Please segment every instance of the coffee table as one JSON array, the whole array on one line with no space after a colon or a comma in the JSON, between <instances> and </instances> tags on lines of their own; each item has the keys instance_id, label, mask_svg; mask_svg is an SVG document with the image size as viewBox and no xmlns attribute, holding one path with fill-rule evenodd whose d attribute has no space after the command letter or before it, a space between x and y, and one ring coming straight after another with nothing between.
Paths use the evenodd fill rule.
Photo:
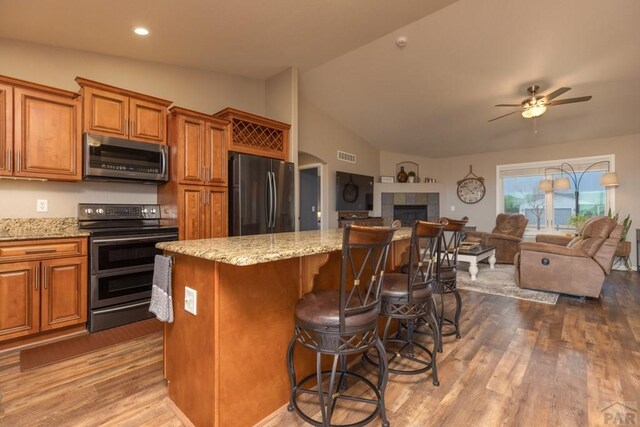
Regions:
<instances>
[{"instance_id":1,"label":"coffee table","mask_svg":"<svg viewBox=\"0 0 640 427\"><path fill-rule=\"evenodd\" d=\"M469 262L469 272L471 276L471 281L475 281L478 273L478 262L488 258L491 269L494 269L496 260L495 255L495 246L481 245L469 250L459 248L457 260L460 261Z\"/></svg>"}]
</instances>

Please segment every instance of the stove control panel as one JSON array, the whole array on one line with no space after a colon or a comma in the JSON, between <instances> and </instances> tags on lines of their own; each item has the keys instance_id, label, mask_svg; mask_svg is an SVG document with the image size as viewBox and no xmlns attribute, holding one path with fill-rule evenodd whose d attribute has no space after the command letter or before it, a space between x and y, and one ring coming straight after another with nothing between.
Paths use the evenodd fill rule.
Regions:
<instances>
[{"instance_id":1,"label":"stove control panel","mask_svg":"<svg viewBox=\"0 0 640 427\"><path fill-rule=\"evenodd\" d=\"M117 204L78 204L78 220L99 220L103 219L107 220L122 219L160 219L160 209L158 205Z\"/></svg>"}]
</instances>

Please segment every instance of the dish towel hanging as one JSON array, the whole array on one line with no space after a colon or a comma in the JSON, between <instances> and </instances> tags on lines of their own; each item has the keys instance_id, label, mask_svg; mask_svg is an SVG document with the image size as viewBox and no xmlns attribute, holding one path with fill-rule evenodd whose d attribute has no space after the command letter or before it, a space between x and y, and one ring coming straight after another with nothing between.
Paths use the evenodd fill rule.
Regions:
<instances>
[{"instance_id":1,"label":"dish towel hanging","mask_svg":"<svg viewBox=\"0 0 640 427\"><path fill-rule=\"evenodd\" d=\"M149 311L155 314L158 320L163 322L172 323L174 319L171 283L172 258L161 255L156 255L154 262L154 270L152 284L152 290L151 301Z\"/></svg>"}]
</instances>

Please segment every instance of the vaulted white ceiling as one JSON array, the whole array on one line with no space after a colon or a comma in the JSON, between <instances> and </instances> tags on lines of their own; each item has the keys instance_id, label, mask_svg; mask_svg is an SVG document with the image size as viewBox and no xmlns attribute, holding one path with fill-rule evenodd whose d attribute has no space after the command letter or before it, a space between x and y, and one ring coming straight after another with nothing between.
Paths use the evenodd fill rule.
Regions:
<instances>
[{"instance_id":1,"label":"vaulted white ceiling","mask_svg":"<svg viewBox=\"0 0 640 427\"><path fill-rule=\"evenodd\" d=\"M0 37L223 72L264 79L292 65L301 69L301 96L380 149L438 157L595 138L640 132L640 0L395 0L240 0L228 1L196 0L66 0L62 2L34 0L0 0ZM497 103L518 103L526 97L526 86L539 83L544 94L564 85L574 88L559 99L592 94L592 101L549 108L535 123L515 114L492 123L486 121L511 110L492 106ZM149 26L152 35L140 39L130 32L135 25ZM396 46L398 36L407 37L408 45L401 49Z\"/></svg>"},{"instance_id":2,"label":"vaulted white ceiling","mask_svg":"<svg viewBox=\"0 0 640 427\"><path fill-rule=\"evenodd\" d=\"M598 0L462 0L303 74L301 87L304 97L374 145L385 150L439 157L588 139L640 132L640 2L635 0L602 1ZM527 96L526 87L538 83L545 94L564 85L573 89L556 99L593 95L590 102L549 107L546 113L534 122L517 114L489 123L490 119L515 109L493 107L499 103L519 103ZM398 36L407 36L408 45L400 50L395 43Z\"/></svg>"},{"instance_id":3,"label":"vaulted white ceiling","mask_svg":"<svg viewBox=\"0 0 640 427\"><path fill-rule=\"evenodd\" d=\"M456 1L452 0L151 0L72 0L54 1L32 0L0 0L0 37L15 39L112 55L223 72L262 79L267 78L291 66L305 70L323 63ZM132 34L132 28L145 25L152 33L144 39Z\"/></svg>"}]
</instances>

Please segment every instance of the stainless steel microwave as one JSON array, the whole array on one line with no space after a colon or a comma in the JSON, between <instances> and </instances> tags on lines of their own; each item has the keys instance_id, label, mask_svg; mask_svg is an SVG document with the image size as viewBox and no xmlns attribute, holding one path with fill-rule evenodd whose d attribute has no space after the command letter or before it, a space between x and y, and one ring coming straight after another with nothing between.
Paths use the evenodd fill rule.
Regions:
<instances>
[{"instance_id":1,"label":"stainless steel microwave","mask_svg":"<svg viewBox=\"0 0 640 427\"><path fill-rule=\"evenodd\" d=\"M87 180L116 181L125 181L149 183L168 182L168 147L164 145L129 140L106 136L85 133L83 139L83 178Z\"/></svg>"}]
</instances>

